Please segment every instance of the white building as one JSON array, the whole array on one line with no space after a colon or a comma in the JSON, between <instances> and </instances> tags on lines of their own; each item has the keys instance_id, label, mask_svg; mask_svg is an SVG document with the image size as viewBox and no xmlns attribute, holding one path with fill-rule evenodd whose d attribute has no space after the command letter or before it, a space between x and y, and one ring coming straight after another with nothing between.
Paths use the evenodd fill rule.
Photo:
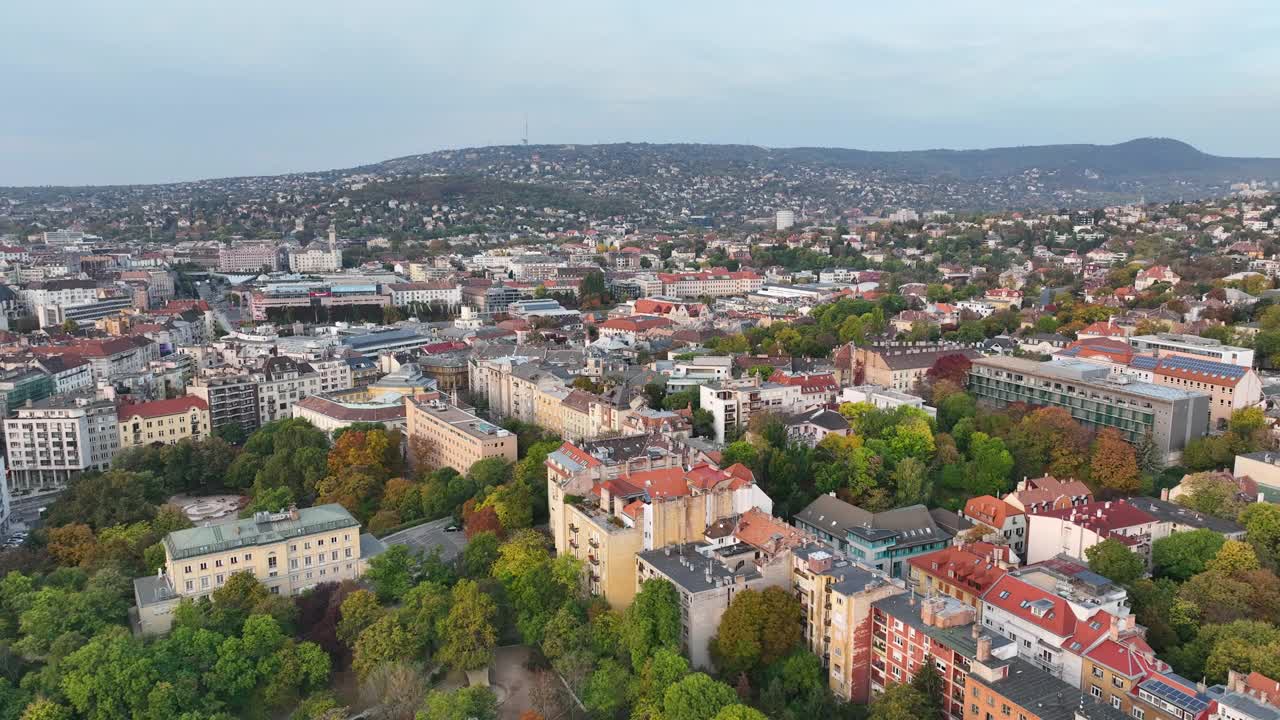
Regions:
<instances>
[{"instance_id":1,"label":"white building","mask_svg":"<svg viewBox=\"0 0 1280 720\"><path fill-rule=\"evenodd\" d=\"M69 481L86 471L108 469L119 446L119 432L115 403L82 395L69 397L53 397L16 408L16 417L5 419L4 426L9 462L9 484L14 494L23 495L64 489Z\"/></svg>"},{"instance_id":2,"label":"white building","mask_svg":"<svg viewBox=\"0 0 1280 720\"><path fill-rule=\"evenodd\" d=\"M416 303L427 305L435 304L453 308L460 306L462 302L462 287L453 281L440 281L423 281L404 283L394 283L386 285L384 291L391 296L392 304L398 307L404 307Z\"/></svg>"},{"instance_id":3,"label":"white building","mask_svg":"<svg viewBox=\"0 0 1280 720\"><path fill-rule=\"evenodd\" d=\"M300 250L289 253L288 258L290 272L305 274L336 272L342 269L342 260L341 255L336 246L336 231L332 226L329 230L327 247L321 247L315 242L311 243L305 250Z\"/></svg>"},{"instance_id":4,"label":"white building","mask_svg":"<svg viewBox=\"0 0 1280 720\"><path fill-rule=\"evenodd\" d=\"M758 377L753 377L705 384L700 387L700 407L713 415L717 443L725 442L726 431L746 427L752 415L763 412L787 415L805 410L801 385L786 385L770 382L761 383Z\"/></svg>"},{"instance_id":5,"label":"white building","mask_svg":"<svg viewBox=\"0 0 1280 720\"><path fill-rule=\"evenodd\" d=\"M775 215L775 223L776 229L780 231L792 228L795 224L795 213L791 210L778 210Z\"/></svg>"},{"instance_id":6,"label":"white building","mask_svg":"<svg viewBox=\"0 0 1280 720\"><path fill-rule=\"evenodd\" d=\"M257 273L265 269L272 271L279 270L277 252L274 245L259 243L242 243L223 247L219 251L219 260L218 269L223 272L242 272Z\"/></svg>"},{"instance_id":7,"label":"white building","mask_svg":"<svg viewBox=\"0 0 1280 720\"><path fill-rule=\"evenodd\" d=\"M290 409L294 403L306 396L321 392L321 377L308 363L300 363L290 358L276 357L268 360L263 372L253 375L258 384L260 424L264 425L271 422L292 417Z\"/></svg>"}]
</instances>

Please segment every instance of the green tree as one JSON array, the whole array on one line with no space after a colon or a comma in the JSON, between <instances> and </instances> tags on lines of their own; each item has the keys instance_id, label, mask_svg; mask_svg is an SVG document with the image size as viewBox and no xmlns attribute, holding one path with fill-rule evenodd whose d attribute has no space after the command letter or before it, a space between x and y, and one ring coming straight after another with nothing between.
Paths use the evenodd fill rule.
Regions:
<instances>
[{"instance_id":1,"label":"green tree","mask_svg":"<svg viewBox=\"0 0 1280 720\"><path fill-rule=\"evenodd\" d=\"M910 684L890 684L879 697L872 702L870 707L869 720L917 720L929 716L932 710L928 699Z\"/></svg>"},{"instance_id":2,"label":"green tree","mask_svg":"<svg viewBox=\"0 0 1280 720\"><path fill-rule=\"evenodd\" d=\"M494 532L480 532L470 538L462 556L462 571L465 576L475 579L489 577L493 566L498 557L500 542Z\"/></svg>"},{"instance_id":3,"label":"green tree","mask_svg":"<svg viewBox=\"0 0 1280 720\"><path fill-rule=\"evenodd\" d=\"M681 632L681 613L679 596L675 588L668 580L651 579L645 581L624 614L621 634L623 643L630 654L633 669L643 667L645 660L659 649L679 651Z\"/></svg>"},{"instance_id":4,"label":"green tree","mask_svg":"<svg viewBox=\"0 0 1280 720\"><path fill-rule=\"evenodd\" d=\"M415 720L497 720L497 704L496 697L491 689L486 687L468 687L450 691L434 690L428 693L422 709L417 714Z\"/></svg>"},{"instance_id":5,"label":"green tree","mask_svg":"<svg viewBox=\"0 0 1280 720\"><path fill-rule=\"evenodd\" d=\"M342 602L340 608L340 619L337 625L337 637L349 646L353 646L365 629L371 626L384 616L386 612L378 601L376 594L368 590L361 589L348 594Z\"/></svg>"},{"instance_id":6,"label":"green tree","mask_svg":"<svg viewBox=\"0 0 1280 720\"><path fill-rule=\"evenodd\" d=\"M1129 584L1141 577L1146 569L1142 559L1131 551L1126 545L1113 538L1108 538L1086 549L1085 553L1091 570L1119 584Z\"/></svg>"},{"instance_id":7,"label":"green tree","mask_svg":"<svg viewBox=\"0 0 1280 720\"><path fill-rule=\"evenodd\" d=\"M593 716L605 720L617 716L626 704L626 689L631 679L630 672L613 658L605 658L600 662L598 667L591 675L583 691L583 703Z\"/></svg>"},{"instance_id":8,"label":"green tree","mask_svg":"<svg viewBox=\"0 0 1280 720\"><path fill-rule=\"evenodd\" d=\"M452 606L445 621L444 642L439 653L439 659L456 670L475 670L486 666L491 662L496 641L494 621L497 616L497 608L493 599L472 580L460 580L453 588Z\"/></svg>"},{"instance_id":9,"label":"green tree","mask_svg":"<svg viewBox=\"0 0 1280 720\"><path fill-rule=\"evenodd\" d=\"M369 564L365 579L373 588L379 600L383 602L398 602L415 585L418 568L418 562L410 549L404 545L393 545L384 552L375 557Z\"/></svg>"},{"instance_id":10,"label":"green tree","mask_svg":"<svg viewBox=\"0 0 1280 720\"><path fill-rule=\"evenodd\" d=\"M926 716L944 720L949 716L946 710L947 703L944 694L944 681L933 662L926 661L920 665L909 685L924 698L928 709Z\"/></svg>"},{"instance_id":11,"label":"green tree","mask_svg":"<svg viewBox=\"0 0 1280 720\"><path fill-rule=\"evenodd\" d=\"M361 679L366 678L380 664L411 660L419 650L418 640L411 636L396 615L385 614L362 631L354 644L353 651L352 667Z\"/></svg>"},{"instance_id":12,"label":"green tree","mask_svg":"<svg viewBox=\"0 0 1280 720\"><path fill-rule=\"evenodd\" d=\"M21 716L21 720L72 720L72 713L67 707L46 698L40 698L27 705Z\"/></svg>"},{"instance_id":13,"label":"green tree","mask_svg":"<svg viewBox=\"0 0 1280 720\"><path fill-rule=\"evenodd\" d=\"M1240 514L1240 522L1245 527L1247 540L1255 549L1261 557L1267 558L1273 563L1280 559L1280 506L1270 503L1255 503L1250 505Z\"/></svg>"},{"instance_id":14,"label":"green tree","mask_svg":"<svg viewBox=\"0 0 1280 720\"><path fill-rule=\"evenodd\" d=\"M1223 546L1225 539L1221 534L1207 529L1200 529L1192 531L1179 532L1155 541L1152 547L1152 558L1154 574L1160 577L1167 577L1180 582L1204 571L1207 562L1213 558Z\"/></svg>"},{"instance_id":15,"label":"green tree","mask_svg":"<svg viewBox=\"0 0 1280 720\"><path fill-rule=\"evenodd\" d=\"M723 707L713 718L713 720L767 720L767 717L761 712L749 706L740 704L736 704Z\"/></svg>"},{"instance_id":16,"label":"green tree","mask_svg":"<svg viewBox=\"0 0 1280 720\"><path fill-rule=\"evenodd\" d=\"M739 698L733 688L715 680L703 673L692 673L668 687L664 695L662 716L664 720L711 720L724 708L739 703Z\"/></svg>"},{"instance_id":17,"label":"green tree","mask_svg":"<svg viewBox=\"0 0 1280 720\"><path fill-rule=\"evenodd\" d=\"M767 588L762 591L744 590L737 593L722 617L717 634L711 641L711 653L719 670L725 677L733 677L741 673L753 673L762 667L772 664L788 654L800 643L803 614L798 601L790 594L778 588Z\"/></svg>"}]
</instances>

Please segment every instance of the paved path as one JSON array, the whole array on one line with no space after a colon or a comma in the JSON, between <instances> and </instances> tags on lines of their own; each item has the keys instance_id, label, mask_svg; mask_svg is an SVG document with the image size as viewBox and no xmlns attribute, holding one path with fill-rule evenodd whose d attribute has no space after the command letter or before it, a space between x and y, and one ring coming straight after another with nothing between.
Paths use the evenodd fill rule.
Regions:
<instances>
[{"instance_id":1,"label":"paved path","mask_svg":"<svg viewBox=\"0 0 1280 720\"><path fill-rule=\"evenodd\" d=\"M402 544L408 546L413 550L424 555L436 546L441 547L441 559L446 561L451 560L460 554L467 544L463 531L445 532L445 528L453 523L452 518L445 518L409 528L381 538L386 545Z\"/></svg>"}]
</instances>

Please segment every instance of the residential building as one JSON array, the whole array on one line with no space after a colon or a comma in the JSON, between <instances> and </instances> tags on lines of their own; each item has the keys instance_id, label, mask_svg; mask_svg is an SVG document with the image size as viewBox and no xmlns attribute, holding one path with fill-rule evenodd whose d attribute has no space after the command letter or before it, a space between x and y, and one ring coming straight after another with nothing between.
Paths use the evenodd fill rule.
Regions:
<instances>
[{"instance_id":1,"label":"residential building","mask_svg":"<svg viewBox=\"0 0 1280 720\"><path fill-rule=\"evenodd\" d=\"M815 447L829 435L848 436L850 428L849 420L838 412L820 407L787 417L784 422L786 426L789 441L803 443L809 447Z\"/></svg>"},{"instance_id":2,"label":"residential building","mask_svg":"<svg viewBox=\"0 0 1280 720\"><path fill-rule=\"evenodd\" d=\"M53 397L33 402L29 400L16 409L16 416L4 420L11 492L20 496L65 489L68 483L85 472L107 470L119 446L119 430L114 402L87 395Z\"/></svg>"},{"instance_id":3,"label":"residential building","mask_svg":"<svg viewBox=\"0 0 1280 720\"><path fill-rule=\"evenodd\" d=\"M1258 500L1269 500L1280 497L1280 453L1269 451L1260 451L1252 453L1234 456L1233 474L1235 478L1248 477L1256 484Z\"/></svg>"},{"instance_id":4,"label":"residential building","mask_svg":"<svg viewBox=\"0 0 1280 720\"><path fill-rule=\"evenodd\" d=\"M258 384L250 375L207 375L195 377L187 389L187 393L203 399L209 408L211 430L216 433L225 426L236 425L247 435L260 428L261 417L259 409Z\"/></svg>"},{"instance_id":5,"label":"residential building","mask_svg":"<svg viewBox=\"0 0 1280 720\"><path fill-rule=\"evenodd\" d=\"M67 394L80 392L94 387L95 383L91 363L79 355L68 353L66 354L40 357L32 361L32 365L48 374L53 378L56 394Z\"/></svg>"},{"instance_id":6,"label":"residential building","mask_svg":"<svg viewBox=\"0 0 1280 720\"><path fill-rule=\"evenodd\" d=\"M903 392L910 391L923 381L928 372L940 358L959 354L972 361L981 355L971 348L925 343L904 343L856 348L853 354L853 385L860 385L868 383Z\"/></svg>"},{"instance_id":7,"label":"residential building","mask_svg":"<svg viewBox=\"0 0 1280 720\"><path fill-rule=\"evenodd\" d=\"M998 407L1018 402L1041 406L1062 407L1081 423L1092 428L1113 428L1131 443L1145 442L1148 437L1163 458L1176 459L1187 443L1206 434L1208 429L1209 395L1136 381L1126 376L1112 374L1105 368L1082 361L1059 358L1047 363L1012 357L988 357L975 360L969 374L969 391L982 403Z\"/></svg>"},{"instance_id":8,"label":"residential building","mask_svg":"<svg viewBox=\"0 0 1280 720\"><path fill-rule=\"evenodd\" d=\"M1033 564L1064 554L1082 560L1086 559L1085 551L1103 540L1113 539L1123 543L1149 565L1152 542L1170 533L1156 517L1123 500L1113 501L1099 501L1084 505L1042 512L1028 516L1028 529L1027 562Z\"/></svg>"},{"instance_id":9,"label":"residential building","mask_svg":"<svg viewBox=\"0 0 1280 720\"><path fill-rule=\"evenodd\" d=\"M909 567L905 562L911 557L948 546L953 536L938 526L934 518L923 505L914 505L877 513L862 509L838 499L832 493L820 496L792 518L795 526L812 534L850 559L872 570L897 578L909 577Z\"/></svg>"},{"instance_id":10,"label":"residential building","mask_svg":"<svg viewBox=\"0 0 1280 720\"><path fill-rule=\"evenodd\" d=\"M897 594L873 602L871 685L872 695L879 695L889 684L910 682L926 663L932 665L940 677L942 710L950 720L962 720L967 701L965 692L971 668L976 661L992 669L1005 668L1016 658L1016 646L1006 638L982 630L977 621L975 608L945 595L921 598L918 602L913 594Z\"/></svg>"},{"instance_id":11,"label":"residential building","mask_svg":"<svg viewBox=\"0 0 1280 720\"><path fill-rule=\"evenodd\" d=\"M318 242L314 241L304 249L293 250L288 253L288 265L291 272L300 274L337 272L342 269L342 259L336 245L336 231L330 227L327 246L321 246Z\"/></svg>"},{"instance_id":12,"label":"residential building","mask_svg":"<svg viewBox=\"0 0 1280 720\"><path fill-rule=\"evenodd\" d=\"M806 537L759 509L751 509L738 518L728 518L708 526L703 541L678 544L642 551L636 555L636 574L637 592L645 581L656 578L670 581L681 597L681 646L692 667L709 670L713 668L709 646L719 627L721 619L738 592L746 589L759 590L769 587L791 588L791 568L790 549L804 544Z\"/></svg>"},{"instance_id":13,"label":"residential building","mask_svg":"<svg viewBox=\"0 0 1280 720\"><path fill-rule=\"evenodd\" d=\"M290 405L290 413L292 417L305 419L319 429L331 435L340 429L355 423L378 423L389 429L405 429L407 425L405 396L393 395L381 400L368 399L364 401L349 399L352 393L338 391L306 396Z\"/></svg>"},{"instance_id":14,"label":"residential building","mask_svg":"<svg viewBox=\"0 0 1280 720\"><path fill-rule=\"evenodd\" d=\"M304 397L321 392L321 377L307 362L300 362L288 357L272 357L267 360L261 372L255 373L253 377L257 384L258 404L261 425L291 417L290 409L293 404Z\"/></svg>"},{"instance_id":15,"label":"residential building","mask_svg":"<svg viewBox=\"0 0 1280 720\"><path fill-rule=\"evenodd\" d=\"M322 583L355 580L363 574L369 561L386 547L371 535L360 533L360 523L341 505L329 504L302 509L290 508L277 513L259 512L248 518L229 523L170 532L164 539L165 567L159 574L134 579L136 629L145 635L165 633L172 627L173 615L181 601L208 597L238 572L250 572L273 594L293 596Z\"/></svg>"},{"instance_id":16,"label":"residential building","mask_svg":"<svg viewBox=\"0 0 1280 720\"><path fill-rule=\"evenodd\" d=\"M517 460L517 440L515 434L482 419L471 413L440 400L438 394L404 397L410 457L416 461L421 460L428 469L450 467L465 475L474 463L487 458L496 457L512 463Z\"/></svg>"},{"instance_id":17,"label":"residential building","mask_svg":"<svg viewBox=\"0 0 1280 720\"><path fill-rule=\"evenodd\" d=\"M1006 495L1003 500L1010 505L1029 514L1034 514L1053 510L1079 506L1094 502L1093 494L1087 485L1077 480L1060 480L1048 474L1040 478L1025 479L1017 483L1015 491Z\"/></svg>"},{"instance_id":18,"label":"residential building","mask_svg":"<svg viewBox=\"0 0 1280 720\"><path fill-rule=\"evenodd\" d=\"M731 379L733 368L733 357L724 355L717 356L705 355L686 360L660 361L654 363L654 368L668 377L666 383L668 391L673 393L704 384Z\"/></svg>"},{"instance_id":19,"label":"residential building","mask_svg":"<svg viewBox=\"0 0 1280 720\"><path fill-rule=\"evenodd\" d=\"M968 682L964 720L998 720L1005 718L1023 720L1134 720L1110 705L1099 702L1083 693L1077 688L1023 660L1014 659L1000 674L971 673Z\"/></svg>"},{"instance_id":20,"label":"residential building","mask_svg":"<svg viewBox=\"0 0 1280 720\"><path fill-rule=\"evenodd\" d=\"M1156 265L1138 271L1134 283L1134 289L1140 292L1145 290L1158 283L1167 283L1171 285L1176 285L1181 281L1181 277L1175 273L1167 266Z\"/></svg>"},{"instance_id":21,"label":"residential building","mask_svg":"<svg viewBox=\"0 0 1280 720\"><path fill-rule=\"evenodd\" d=\"M872 605L877 601L907 592L900 581L892 581L885 575L849 561L827 548L817 545L792 551L793 586L803 611L802 635L810 651L819 657L827 671L829 687L838 698L848 702L867 703L871 697L871 685L873 621Z\"/></svg>"},{"instance_id":22,"label":"residential building","mask_svg":"<svg viewBox=\"0 0 1280 720\"><path fill-rule=\"evenodd\" d=\"M974 523L984 525L992 529L997 539L983 538L991 542L1010 546L1018 556L1024 556L1026 551L1027 517L1022 510L990 495L983 495L968 499L959 516Z\"/></svg>"},{"instance_id":23,"label":"residential building","mask_svg":"<svg viewBox=\"0 0 1280 720\"><path fill-rule=\"evenodd\" d=\"M1228 683L1208 688L1206 694L1212 701L1208 720L1280 720L1280 683L1257 672L1241 673L1234 670L1228 670Z\"/></svg>"},{"instance_id":24,"label":"residential building","mask_svg":"<svg viewBox=\"0 0 1280 720\"><path fill-rule=\"evenodd\" d=\"M117 405L117 417L119 425L119 448L124 449L145 445L160 444L174 445L185 439L197 440L210 436L211 432L209 406L201 397L189 395L176 398L138 403L121 403Z\"/></svg>"},{"instance_id":25,"label":"residential building","mask_svg":"<svg viewBox=\"0 0 1280 720\"><path fill-rule=\"evenodd\" d=\"M1161 333L1154 335L1134 336L1129 338L1130 345L1139 353L1152 355L1157 357L1178 356L1202 359L1245 367L1252 367L1254 363L1254 351L1248 348L1226 345L1217 340L1192 335L1168 333Z\"/></svg>"},{"instance_id":26,"label":"residential building","mask_svg":"<svg viewBox=\"0 0 1280 720\"><path fill-rule=\"evenodd\" d=\"M1125 502L1157 519L1159 526L1155 532L1156 539L1178 532L1201 529L1207 529L1232 540L1245 540L1245 529L1238 522L1209 515L1167 500L1141 496L1128 498Z\"/></svg>"},{"instance_id":27,"label":"residential building","mask_svg":"<svg viewBox=\"0 0 1280 720\"><path fill-rule=\"evenodd\" d=\"M936 416L936 409L930 406L925 405L923 398L904 392L890 389L873 384L862 385L842 388L837 399L839 403L866 403L883 410L891 410L901 406L913 407L920 410L931 417Z\"/></svg>"},{"instance_id":28,"label":"residential building","mask_svg":"<svg viewBox=\"0 0 1280 720\"><path fill-rule=\"evenodd\" d=\"M406 307L415 305L434 306L455 310L462 305L462 287L454 282L445 280L425 281L387 284L383 291L390 294L392 304L398 307Z\"/></svg>"},{"instance_id":29,"label":"residential building","mask_svg":"<svg viewBox=\"0 0 1280 720\"><path fill-rule=\"evenodd\" d=\"M626 608L636 593L636 557L640 552L703 539L710 524L755 508L771 514L773 502L758 488L750 471L740 464L722 470L708 463L629 472L604 480L595 480L583 491L585 481L603 470L599 465L591 468L597 472L574 473L567 482L552 474L552 457L548 458L548 483L553 535L563 552L583 560L588 572L588 590L603 597L615 608ZM562 452L555 465L566 461L576 465L584 456Z\"/></svg>"},{"instance_id":30,"label":"residential building","mask_svg":"<svg viewBox=\"0 0 1280 720\"><path fill-rule=\"evenodd\" d=\"M758 376L751 375L743 378L710 383L700 386L700 408L708 411L713 415L716 442L723 443L727 432L747 427L751 417L759 413L791 414L806 409L801 385L787 385L771 382L761 382Z\"/></svg>"},{"instance_id":31,"label":"residential building","mask_svg":"<svg viewBox=\"0 0 1280 720\"><path fill-rule=\"evenodd\" d=\"M274 245L266 243L240 243L224 246L219 250L218 271L225 272L258 273L264 271L275 271L279 269L278 253Z\"/></svg>"},{"instance_id":32,"label":"residential building","mask_svg":"<svg viewBox=\"0 0 1280 720\"><path fill-rule=\"evenodd\" d=\"M995 548L986 544L967 544L948 547L909 558L907 562L910 567L908 586L913 592L926 597L945 596L955 599L974 608L976 617L981 620L982 597L995 583L1007 573L1009 563L1001 559Z\"/></svg>"}]
</instances>

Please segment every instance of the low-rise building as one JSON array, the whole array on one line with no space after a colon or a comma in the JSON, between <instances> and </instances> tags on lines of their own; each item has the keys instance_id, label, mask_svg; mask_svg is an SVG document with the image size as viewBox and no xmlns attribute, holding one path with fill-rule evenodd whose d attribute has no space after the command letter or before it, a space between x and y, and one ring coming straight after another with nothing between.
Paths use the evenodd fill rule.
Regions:
<instances>
[{"instance_id":1,"label":"low-rise building","mask_svg":"<svg viewBox=\"0 0 1280 720\"><path fill-rule=\"evenodd\" d=\"M185 439L198 440L209 436L212 432L208 404L198 396L184 396L177 398L138 403L120 403L117 407L117 416L119 424L119 448L124 449L145 445L160 444L174 445Z\"/></svg>"},{"instance_id":2,"label":"low-rise building","mask_svg":"<svg viewBox=\"0 0 1280 720\"><path fill-rule=\"evenodd\" d=\"M1048 560L1062 553L1084 561L1087 549L1107 539L1113 539L1122 543L1149 564L1152 543L1169 534L1156 517L1123 500L1115 501L1100 501L1084 505L1041 512L1028 516L1028 529L1027 562L1032 564Z\"/></svg>"},{"instance_id":3,"label":"low-rise building","mask_svg":"<svg viewBox=\"0 0 1280 720\"><path fill-rule=\"evenodd\" d=\"M354 580L362 575L369 561L386 547L370 535L360 533L360 524L342 505L330 504L301 509L291 508L278 513L258 512L250 519L171 532L162 542L165 552L165 567L159 574L134 579L136 628L144 635L163 633L171 629L174 612L181 601L208 597L238 572L250 572L273 594L293 596L321 583Z\"/></svg>"},{"instance_id":4,"label":"low-rise building","mask_svg":"<svg viewBox=\"0 0 1280 720\"><path fill-rule=\"evenodd\" d=\"M1048 474L1040 478L1025 479L1017 483L1015 491L1006 495L1003 500L1010 505L1029 514L1084 505L1093 502L1093 494L1087 485L1077 480L1060 480Z\"/></svg>"},{"instance_id":5,"label":"low-rise building","mask_svg":"<svg viewBox=\"0 0 1280 720\"><path fill-rule=\"evenodd\" d=\"M1022 510L990 495L984 495L968 499L960 515L964 518L976 524L981 524L993 529L998 536L998 540L985 539L1010 546L1017 555L1023 556L1026 550L1027 516Z\"/></svg>"},{"instance_id":6,"label":"low-rise building","mask_svg":"<svg viewBox=\"0 0 1280 720\"><path fill-rule=\"evenodd\" d=\"M907 561L910 567L908 586L913 592L926 597L942 595L953 598L974 608L976 617L981 620L982 597L995 583L1007 573L1009 564L998 555L991 546L970 544L950 547L913 557Z\"/></svg>"}]
</instances>

